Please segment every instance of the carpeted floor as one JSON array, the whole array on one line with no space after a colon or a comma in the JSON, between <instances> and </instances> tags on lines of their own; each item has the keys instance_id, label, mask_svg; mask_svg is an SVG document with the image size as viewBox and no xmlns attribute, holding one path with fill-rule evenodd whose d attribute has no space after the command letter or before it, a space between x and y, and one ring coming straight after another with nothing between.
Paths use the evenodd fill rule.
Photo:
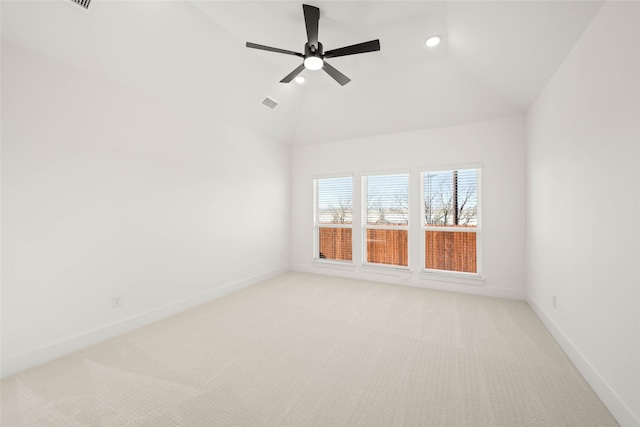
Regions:
<instances>
[{"instance_id":1,"label":"carpeted floor","mask_svg":"<svg viewBox=\"0 0 640 427\"><path fill-rule=\"evenodd\" d=\"M613 418L525 302L480 297L291 272L143 328L1 381L1 426L466 426L617 426Z\"/></svg>"}]
</instances>

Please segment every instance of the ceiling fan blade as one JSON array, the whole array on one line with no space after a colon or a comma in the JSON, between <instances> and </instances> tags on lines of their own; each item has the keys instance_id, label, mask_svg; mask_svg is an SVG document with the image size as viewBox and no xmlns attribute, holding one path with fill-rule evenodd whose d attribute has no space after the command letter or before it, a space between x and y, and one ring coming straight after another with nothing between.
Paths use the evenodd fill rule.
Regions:
<instances>
[{"instance_id":1,"label":"ceiling fan blade","mask_svg":"<svg viewBox=\"0 0 640 427\"><path fill-rule=\"evenodd\" d=\"M271 47L254 43L250 42L246 42L246 47L256 49L286 54L293 55L301 57L305 56L301 53L299 53L287 50Z\"/></svg>"},{"instance_id":2,"label":"ceiling fan blade","mask_svg":"<svg viewBox=\"0 0 640 427\"><path fill-rule=\"evenodd\" d=\"M332 50L325 52L324 57L331 58L343 56L363 53L375 51L380 51L380 44L379 39L370 41L361 43Z\"/></svg>"},{"instance_id":3,"label":"ceiling fan blade","mask_svg":"<svg viewBox=\"0 0 640 427\"><path fill-rule=\"evenodd\" d=\"M303 9L308 40L308 44L315 47L317 50L318 46L318 27L320 12L319 8L313 6L307 5L303 5Z\"/></svg>"},{"instance_id":4,"label":"ceiling fan blade","mask_svg":"<svg viewBox=\"0 0 640 427\"><path fill-rule=\"evenodd\" d=\"M304 67L304 63L303 63L280 81L282 83L290 83L299 73L303 71Z\"/></svg>"},{"instance_id":5,"label":"ceiling fan blade","mask_svg":"<svg viewBox=\"0 0 640 427\"><path fill-rule=\"evenodd\" d=\"M325 61L323 66L323 70L339 83L342 87L351 81L349 78L333 67Z\"/></svg>"}]
</instances>

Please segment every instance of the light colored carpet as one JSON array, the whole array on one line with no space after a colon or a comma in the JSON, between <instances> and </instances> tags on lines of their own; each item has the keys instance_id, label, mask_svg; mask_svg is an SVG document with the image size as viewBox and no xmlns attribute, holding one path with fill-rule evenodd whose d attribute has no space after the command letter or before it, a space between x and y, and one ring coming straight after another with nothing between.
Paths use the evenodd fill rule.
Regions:
<instances>
[{"instance_id":1,"label":"light colored carpet","mask_svg":"<svg viewBox=\"0 0 640 427\"><path fill-rule=\"evenodd\" d=\"M292 272L60 359L2 380L1 426L411 426L616 426L613 418L525 302L481 297Z\"/></svg>"}]
</instances>

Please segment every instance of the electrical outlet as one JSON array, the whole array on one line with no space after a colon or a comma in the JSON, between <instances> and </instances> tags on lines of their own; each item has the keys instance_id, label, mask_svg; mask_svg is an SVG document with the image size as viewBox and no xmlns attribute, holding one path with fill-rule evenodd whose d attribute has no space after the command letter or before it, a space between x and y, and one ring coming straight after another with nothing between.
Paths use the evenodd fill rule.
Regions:
<instances>
[{"instance_id":1,"label":"electrical outlet","mask_svg":"<svg viewBox=\"0 0 640 427\"><path fill-rule=\"evenodd\" d=\"M556 297L554 294L552 297L552 305L555 310L556 307Z\"/></svg>"},{"instance_id":2,"label":"electrical outlet","mask_svg":"<svg viewBox=\"0 0 640 427\"><path fill-rule=\"evenodd\" d=\"M123 301L123 296L121 293L120 295L112 296L111 302L112 306L113 309L122 307Z\"/></svg>"}]
</instances>

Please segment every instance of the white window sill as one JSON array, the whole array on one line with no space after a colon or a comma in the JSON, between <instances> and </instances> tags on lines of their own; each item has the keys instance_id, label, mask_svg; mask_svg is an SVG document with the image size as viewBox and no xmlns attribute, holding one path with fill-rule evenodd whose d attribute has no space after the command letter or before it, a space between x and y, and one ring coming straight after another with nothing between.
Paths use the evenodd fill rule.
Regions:
<instances>
[{"instance_id":1,"label":"white window sill","mask_svg":"<svg viewBox=\"0 0 640 427\"><path fill-rule=\"evenodd\" d=\"M427 271L421 271L418 275L419 279L423 280L443 282L461 284L465 285L484 286L485 279L480 274L447 272Z\"/></svg>"},{"instance_id":2,"label":"white window sill","mask_svg":"<svg viewBox=\"0 0 640 427\"><path fill-rule=\"evenodd\" d=\"M356 269L353 263L348 261L323 260L315 259L311 261L312 267L328 268L353 271Z\"/></svg>"},{"instance_id":3,"label":"white window sill","mask_svg":"<svg viewBox=\"0 0 640 427\"><path fill-rule=\"evenodd\" d=\"M394 267L390 266L378 265L365 264L360 267L359 271L366 273L380 274L408 279L411 278L412 274L408 267Z\"/></svg>"}]
</instances>

